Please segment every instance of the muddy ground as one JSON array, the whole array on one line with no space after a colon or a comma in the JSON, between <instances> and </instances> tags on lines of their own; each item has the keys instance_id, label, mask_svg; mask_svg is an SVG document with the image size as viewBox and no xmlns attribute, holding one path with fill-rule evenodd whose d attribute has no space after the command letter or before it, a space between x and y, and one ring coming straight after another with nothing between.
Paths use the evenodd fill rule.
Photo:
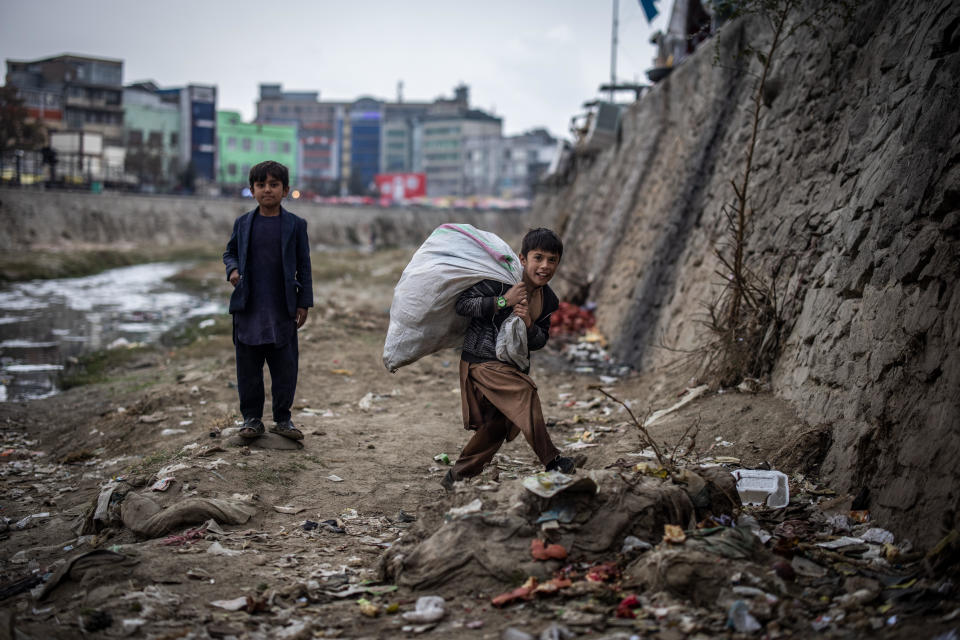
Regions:
<instances>
[{"instance_id":1,"label":"muddy ground","mask_svg":"<svg viewBox=\"0 0 960 640\"><path fill-rule=\"evenodd\" d=\"M229 434L239 420L229 317L201 329L193 325L159 346L116 351L86 359L66 374L78 385L46 400L0 405L2 514L8 523L0 537L0 582L3 586L0 638L148 637L152 638L263 637L403 637L421 633L431 637L499 638L510 627L536 634L556 621L578 634L593 637L712 637L725 634L725 615L715 609L681 625L649 612L634 619L616 617L617 602L628 593L611 586L605 597L540 599L502 608L492 607L491 598L520 584L466 579L427 592L395 587L380 574L380 557L403 536L430 534L422 528L447 511L539 470L522 437L503 448L495 470L449 494L438 484L447 467L433 458L443 452L454 458L468 437L461 424L457 373L458 353L444 351L390 375L380 362L392 290L412 250L333 252L315 256L315 306L300 334L301 364L294 419L306 435L302 450L236 446ZM534 357L533 371L554 441L587 458L580 474L615 466L631 468L644 448L624 408L590 387L598 384L633 407L638 416L673 405L694 382L675 372L625 372L598 362L570 362L559 339ZM849 511L851 501L815 484L824 431L805 425L789 406L764 390L708 393L650 426L652 435L669 450L698 436L686 460L713 459L744 467L772 466L791 475L796 500L828 501ZM187 523L151 540L138 537L115 517L96 524L90 519L102 488L113 478L125 492L148 494L162 506L174 506L190 498L230 498L238 493L254 508L249 520L214 533ZM952 628L947 603L891 622L879 599L831 631L841 637ZM423 594L446 598L446 615L437 625L414 629L402 617ZM178 277L193 286L229 293L218 262L203 262ZM64 561L96 549L116 551L122 556L103 555L87 569L58 576ZM809 622L766 628L769 634L815 635ZM825 614L832 595L815 591L804 596L814 605L804 615ZM164 492L148 490L164 468L173 480ZM575 608L595 615L584 627L568 615ZM210 603L244 598L243 609L234 611ZM648 611L663 611L653 593Z\"/></svg>"}]
</instances>

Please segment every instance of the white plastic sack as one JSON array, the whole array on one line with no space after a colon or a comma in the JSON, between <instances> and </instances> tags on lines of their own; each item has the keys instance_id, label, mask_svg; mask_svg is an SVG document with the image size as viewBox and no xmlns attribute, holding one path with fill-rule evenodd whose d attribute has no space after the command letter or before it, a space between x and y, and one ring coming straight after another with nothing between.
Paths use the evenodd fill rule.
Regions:
<instances>
[{"instance_id":1,"label":"white plastic sack","mask_svg":"<svg viewBox=\"0 0 960 640\"><path fill-rule=\"evenodd\" d=\"M390 321L383 353L383 364L392 372L425 356L443 349L461 346L470 319L456 313L456 300L463 291L486 278L514 285L521 281L522 269L519 259L506 242L494 234L476 229L473 225L448 223L438 226L417 251L403 272L395 289L390 311ZM512 362L522 369L526 369L528 362L525 326L520 318L512 316L504 322L498 335L497 354L499 359ZM517 322L523 330L517 330Z\"/></svg>"}]
</instances>

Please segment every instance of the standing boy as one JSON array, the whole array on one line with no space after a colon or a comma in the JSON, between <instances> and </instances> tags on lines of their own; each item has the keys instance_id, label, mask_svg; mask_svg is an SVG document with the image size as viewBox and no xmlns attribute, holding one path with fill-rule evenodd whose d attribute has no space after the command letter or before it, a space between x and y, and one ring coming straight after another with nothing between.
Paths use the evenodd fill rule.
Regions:
<instances>
[{"instance_id":1,"label":"standing boy","mask_svg":"<svg viewBox=\"0 0 960 640\"><path fill-rule=\"evenodd\" d=\"M228 311L233 315L233 337L235 346L240 407L244 421L238 435L245 438L256 438L264 433L263 415L264 395L263 366L266 361L271 374L272 409L274 425L269 431L294 440L303 440L303 434L290 420L298 373L298 350L297 331L306 321L309 308L313 306L311 265L306 221L284 209L280 202L289 192L289 172L283 164L267 160L252 167L249 174L250 189L259 206L236 220L223 257L228 280L234 287Z\"/></svg>"},{"instance_id":2,"label":"standing boy","mask_svg":"<svg viewBox=\"0 0 960 640\"><path fill-rule=\"evenodd\" d=\"M522 433L546 469L570 473L575 471L574 460L562 456L547 432L536 385L528 375L513 364L500 361L496 356L497 335L503 322L512 314L521 318L527 328L527 341L530 352L542 348L548 340L551 314L559 307L558 298L547 284L554 275L562 257L563 245L559 237L550 229L538 228L529 231L523 239L520 256L523 272L521 282L511 287L495 280L483 280L460 295L456 304L457 313L471 318L464 341L460 366L460 379L464 427L475 432L441 483L449 490L456 481L479 474L503 444Z\"/></svg>"}]
</instances>

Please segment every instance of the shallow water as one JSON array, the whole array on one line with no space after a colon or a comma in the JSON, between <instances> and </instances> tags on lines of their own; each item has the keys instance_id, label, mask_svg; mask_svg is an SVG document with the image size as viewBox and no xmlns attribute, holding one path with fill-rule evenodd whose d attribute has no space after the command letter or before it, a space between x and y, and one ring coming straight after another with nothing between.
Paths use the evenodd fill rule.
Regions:
<instances>
[{"instance_id":1,"label":"shallow water","mask_svg":"<svg viewBox=\"0 0 960 640\"><path fill-rule=\"evenodd\" d=\"M155 343L165 332L197 317L225 312L225 300L214 300L183 291L166 279L187 267L187 262L153 263L109 270L93 276L24 282L0 288L0 402L48 397L59 391L59 377L68 358L129 342Z\"/></svg>"}]
</instances>

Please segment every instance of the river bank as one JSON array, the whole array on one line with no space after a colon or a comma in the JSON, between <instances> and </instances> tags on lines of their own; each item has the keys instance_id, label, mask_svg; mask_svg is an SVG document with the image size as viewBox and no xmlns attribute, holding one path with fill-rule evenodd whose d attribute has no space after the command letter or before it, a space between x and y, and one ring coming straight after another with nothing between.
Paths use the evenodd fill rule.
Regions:
<instances>
[{"instance_id":1,"label":"river bank","mask_svg":"<svg viewBox=\"0 0 960 640\"><path fill-rule=\"evenodd\" d=\"M89 382L44 400L0 404L0 481L5 529L0 535L0 584L5 624L32 638L110 637L123 633L136 637L345 638L404 637L424 633L429 637L499 638L508 627L537 633L553 624L589 637L707 637L725 634L726 611L713 601L699 605L666 589L630 587L620 578L591 583L581 577L598 564L569 538L577 524L558 525L571 552L569 563L531 561L527 534L553 535L541 524L505 529L517 512L498 508L539 465L521 437L503 448L493 469L449 494L438 484L446 469L434 456L455 457L468 437L461 424L456 351L441 352L390 375L380 361L392 290L412 250L334 251L314 254L316 305L300 333L301 371L293 418L307 435L301 450L274 438L243 446L230 436L238 419L232 346L226 317L201 330L198 318L185 333L154 346L116 352ZM570 360L558 339L535 357L533 371L553 440L587 460L577 476L620 474L634 483L662 482L633 470L645 447L624 408L596 391L597 384L638 411L668 408L688 392L666 372L612 376L597 345L583 344L584 360ZM812 502L849 500L815 484L818 461L810 430L787 405L764 391L707 393L661 419L651 431L665 449L690 448L691 463L727 460L749 468L770 465L789 474L794 501L778 514L752 510L771 532L780 521L806 521ZM798 578L779 591L768 585L772 561L743 561L718 579L728 585L735 569L756 576L789 606L794 618L768 617L802 638L833 597L845 594L843 573L821 559L827 580L812 588ZM237 505L247 519L237 524L185 522L157 536L134 533L132 507L146 499L168 510L184 504ZM459 556L443 573L456 580L409 587L410 563L427 553L413 545L434 535L450 535L473 523L487 527L484 539L450 539ZM885 597L830 625L848 638L883 619L877 637L947 626L931 613L908 615L898 608L900 623L886 625ZM575 588L500 608L491 599L522 584L529 570L571 576ZM175 276L224 299L229 292L218 261L206 261ZM439 622L415 624L403 618L425 594L445 597L445 615ZM512 579L484 572L483 558L513 558L518 540L528 547L517 559ZM635 618L617 617L617 604L633 593L643 598ZM664 551L663 526L646 528L638 522L634 532ZM609 566L627 566L619 538L606 555ZM406 578L386 577L407 562Z\"/></svg>"}]
</instances>

